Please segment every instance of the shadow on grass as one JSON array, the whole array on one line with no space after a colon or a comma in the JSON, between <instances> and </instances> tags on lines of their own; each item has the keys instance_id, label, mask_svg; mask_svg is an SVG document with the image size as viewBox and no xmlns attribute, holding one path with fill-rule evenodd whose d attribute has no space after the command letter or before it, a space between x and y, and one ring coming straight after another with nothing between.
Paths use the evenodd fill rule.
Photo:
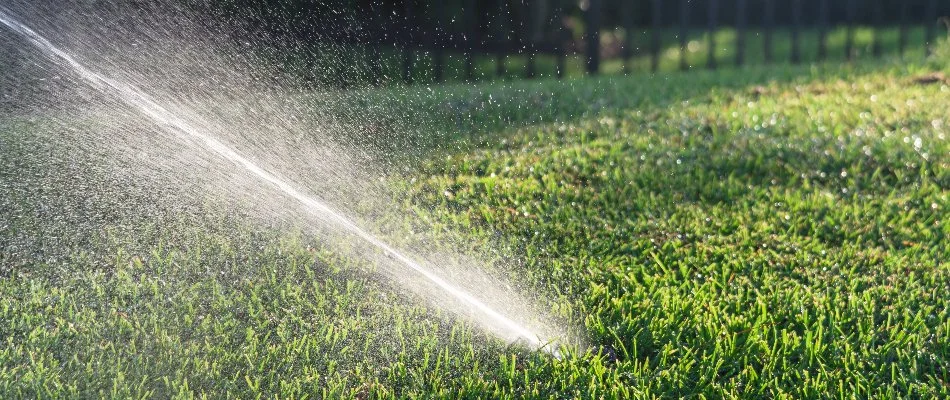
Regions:
<instances>
[{"instance_id":1,"label":"shadow on grass","mask_svg":"<svg viewBox=\"0 0 950 400\"><path fill-rule=\"evenodd\" d=\"M885 61L787 66L759 66L730 70L708 71L668 72L646 75L592 77L562 81L552 80L499 82L475 85L454 85L426 87L403 87L339 92L330 102L320 95L309 99L320 118L335 120L348 127L339 139L353 147L365 150L390 167L402 160L414 164L433 156L469 148L488 146L501 140L510 132L533 125L566 124L587 119L636 111L662 110L681 102L699 103L711 101L712 95L744 90L769 83L788 84L857 79L862 76L903 68L900 59L893 58Z\"/></svg>"}]
</instances>

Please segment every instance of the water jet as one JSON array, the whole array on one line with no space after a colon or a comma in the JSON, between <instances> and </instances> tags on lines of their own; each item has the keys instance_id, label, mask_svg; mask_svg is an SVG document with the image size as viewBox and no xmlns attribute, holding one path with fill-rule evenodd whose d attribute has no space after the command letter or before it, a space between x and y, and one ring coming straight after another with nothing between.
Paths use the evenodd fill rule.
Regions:
<instances>
[{"instance_id":1,"label":"water jet","mask_svg":"<svg viewBox=\"0 0 950 400\"><path fill-rule=\"evenodd\" d=\"M240 168L243 173L252 178L260 185L274 189L297 202L300 207L336 229L360 240L380 252L407 271L411 272L414 279L422 280L466 307L475 315L475 320L497 336L516 342L525 343L528 347L545 351L556 357L561 357L553 338L545 337L492 307L472 293L432 271L408 254L396 248L360 225L353 219L319 198L307 194L276 173L254 162L252 158L240 152L221 139L214 133L191 121L186 116L178 115L148 93L131 83L105 75L85 65L64 49L56 45L29 26L19 21L10 10L0 6L0 23L23 39L54 63L79 78L81 82L106 95L121 101L180 139L194 145L202 151Z\"/></svg>"}]
</instances>

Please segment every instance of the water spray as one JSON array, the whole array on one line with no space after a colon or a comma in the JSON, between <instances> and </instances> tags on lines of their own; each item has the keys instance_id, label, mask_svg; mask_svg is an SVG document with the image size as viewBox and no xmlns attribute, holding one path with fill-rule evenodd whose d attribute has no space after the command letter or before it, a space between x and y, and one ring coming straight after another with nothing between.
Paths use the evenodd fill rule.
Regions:
<instances>
[{"instance_id":1,"label":"water spray","mask_svg":"<svg viewBox=\"0 0 950 400\"><path fill-rule=\"evenodd\" d=\"M193 124L170 111L136 86L110 78L94 71L79 62L71 55L53 44L47 39L13 17L9 11L0 5L0 23L27 41L58 65L70 69L87 84L99 91L115 96L155 122L175 131L196 144L220 157L241 167L260 182L271 186L300 203L306 210L357 237L377 249L398 264L409 269L416 275L434 285L446 294L470 307L479 317L505 330L506 334L534 349L541 349L559 358L557 343L548 338L543 338L523 325L497 311L473 295L439 276L419 263L361 227L351 219L318 199L305 194L277 175L263 168L218 139L210 132L203 131Z\"/></svg>"}]
</instances>

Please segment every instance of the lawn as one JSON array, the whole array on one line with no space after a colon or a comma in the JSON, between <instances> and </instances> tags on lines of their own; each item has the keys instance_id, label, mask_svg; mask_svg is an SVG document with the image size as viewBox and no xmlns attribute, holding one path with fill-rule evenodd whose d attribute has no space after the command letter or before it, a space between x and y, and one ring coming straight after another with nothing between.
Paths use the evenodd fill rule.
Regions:
<instances>
[{"instance_id":1,"label":"lawn","mask_svg":"<svg viewBox=\"0 0 950 400\"><path fill-rule=\"evenodd\" d=\"M404 195L400 201L448 231L463 232L471 249L495 249L503 261L493 269L578 332L588 346L565 350L561 359L493 339L469 323L416 301L371 272L364 261L347 258L302 231L279 229L229 214L127 209L144 194L102 180L99 195L75 198L90 189L76 174L93 174L44 149L43 120L6 114L0 129L0 398L126 397L561 398L741 397L754 398L944 398L950 396L950 251L947 221L950 191L950 86L947 51L929 61L759 67L695 72L421 88L365 89L336 104L342 122L356 125L370 109L389 110L378 122L414 132L399 144L381 138L352 144L403 154L385 184ZM113 210L84 218L83 208Z\"/></svg>"}]
</instances>

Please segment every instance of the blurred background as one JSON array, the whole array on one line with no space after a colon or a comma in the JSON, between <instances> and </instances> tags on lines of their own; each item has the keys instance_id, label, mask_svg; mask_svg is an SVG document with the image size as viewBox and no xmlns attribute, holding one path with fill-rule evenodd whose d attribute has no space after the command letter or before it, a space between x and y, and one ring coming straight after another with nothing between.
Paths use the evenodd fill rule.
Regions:
<instances>
[{"instance_id":1,"label":"blurred background","mask_svg":"<svg viewBox=\"0 0 950 400\"><path fill-rule=\"evenodd\" d=\"M923 57L938 39L946 37L946 16L950 14L950 1L936 0L391 0L227 0L211 1L185 0L188 6L218 17L208 20L223 21L241 35L258 35L254 43L266 43L258 51L283 69L317 83L344 85L444 82L545 77L568 77L589 74L641 73L662 70L724 68L766 63L786 64L847 61L875 57Z\"/></svg>"}]
</instances>

